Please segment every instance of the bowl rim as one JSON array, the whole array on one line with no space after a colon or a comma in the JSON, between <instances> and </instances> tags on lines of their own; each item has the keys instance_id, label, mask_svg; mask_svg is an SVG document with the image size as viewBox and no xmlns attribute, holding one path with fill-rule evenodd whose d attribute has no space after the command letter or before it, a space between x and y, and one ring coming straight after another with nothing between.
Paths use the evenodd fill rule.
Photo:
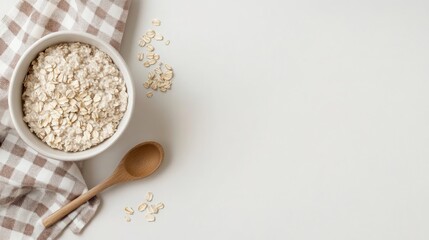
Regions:
<instances>
[{"instance_id":1,"label":"bowl rim","mask_svg":"<svg viewBox=\"0 0 429 240\"><path fill-rule=\"evenodd\" d=\"M65 161L81 161L95 156L103 152L115 143L122 135L127 127L133 115L135 102L134 89L134 85L131 74L125 61L119 52L109 44L101 39L91 34L85 32L73 31L61 31L48 34L39 39L28 47L21 56L14 68L8 91L8 106L12 122L19 136L29 147L33 149L39 154L48 158ZM93 45L107 54L111 57L115 64L121 72L127 89L128 96L127 107L126 111L113 135L106 139L101 143L90 148L79 152L67 152L52 148L32 133L25 122L24 124L28 131L26 133L19 121L24 121L16 116L17 112L23 108L17 109L13 105L13 97L17 94L16 91L19 91L19 96L22 96L22 90L17 90L17 88L22 88L23 79L18 85L16 78L20 68L27 68L31 66L22 66L27 59L29 54L49 40L66 36L70 36L81 39L71 41L63 40L55 42L47 46L40 52L49 47L64 42L81 42ZM28 135L28 133L32 134L42 143L49 147L50 150L46 150L38 146ZM99 46L95 46L91 41L95 42Z\"/></svg>"}]
</instances>

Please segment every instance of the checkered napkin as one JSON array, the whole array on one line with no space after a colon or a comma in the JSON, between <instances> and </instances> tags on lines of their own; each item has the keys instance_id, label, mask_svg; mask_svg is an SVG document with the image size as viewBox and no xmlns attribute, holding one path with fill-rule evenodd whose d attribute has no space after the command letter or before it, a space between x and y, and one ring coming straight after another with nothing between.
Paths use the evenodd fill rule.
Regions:
<instances>
[{"instance_id":1,"label":"checkered napkin","mask_svg":"<svg viewBox=\"0 0 429 240\"><path fill-rule=\"evenodd\" d=\"M79 233L94 215L99 203L98 199L94 198L76 210L52 227L45 229L41 223L44 218L87 190L87 188L77 163L46 159L30 148L19 138L11 123L7 103L7 92L13 69L23 52L34 42L43 36L52 32L63 30L76 30L90 33L109 43L115 48L119 49L131 0L21 0L16 7L5 16L0 24L0 239L56 239L67 226L75 233Z\"/></svg>"}]
</instances>

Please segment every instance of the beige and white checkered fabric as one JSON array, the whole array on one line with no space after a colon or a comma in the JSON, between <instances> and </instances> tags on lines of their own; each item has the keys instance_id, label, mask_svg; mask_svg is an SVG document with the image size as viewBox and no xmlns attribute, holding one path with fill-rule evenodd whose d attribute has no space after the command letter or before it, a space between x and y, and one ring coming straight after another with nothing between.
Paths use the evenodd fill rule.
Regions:
<instances>
[{"instance_id":1,"label":"beige and white checkered fabric","mask_svg":"<svg viewBox=\"0 0 429 240\"><path fill-rule=\"evenodd\" d=\"M41 223L42 219L81 194L87 190L86 186L77 163L46 159L30 148L18 137L11 124L7 101L7 92L13 69L23 52L34 42L49 33L64 30L76 30L90 33L109 43L115 48L119 49L131 0L21 0L16 7L5 16L0 24L0 239L56 239L67 226L75 233L79 233L94 215L100 201L96 197L79 208L52 227L45 229Z\"/></svg>"}]
</instances>

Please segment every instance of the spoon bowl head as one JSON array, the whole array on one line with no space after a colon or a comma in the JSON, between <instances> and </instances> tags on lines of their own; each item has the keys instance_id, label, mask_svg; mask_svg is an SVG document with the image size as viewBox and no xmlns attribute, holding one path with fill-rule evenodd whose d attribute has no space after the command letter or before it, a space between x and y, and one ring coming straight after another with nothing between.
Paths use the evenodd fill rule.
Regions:
<instances>
[{"instance_id":1,"label":"spoon bowl head","mask_svg":"<svg viewBox=\"0 0 429 240\"><path fill-rule=\"evenodd\" d=\"M153 142L145 142L140 144L139 144L127 152L122 161L125 169L129 175L136 179L146 177L150 175L158 169L164 157L164 152L162 147L159 143Z\"/></svg>"}]
</instances>

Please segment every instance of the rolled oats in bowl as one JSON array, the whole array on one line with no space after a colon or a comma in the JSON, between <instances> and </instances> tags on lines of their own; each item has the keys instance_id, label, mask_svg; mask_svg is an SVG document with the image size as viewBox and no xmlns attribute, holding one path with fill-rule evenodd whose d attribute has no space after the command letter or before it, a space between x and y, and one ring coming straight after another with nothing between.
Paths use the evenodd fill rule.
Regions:
<instances>
[{"instance_id":1,"label":"rolled oats in bowl","mask_svg":"<svg viewBox=\"0 0 429 240\"><path fill-rule=\"evenodd\" d=\"M33 133L52 148L68 152L79 152L100 144L114 134L127 108L128 95L125 83L120 71L108 55L92 45L78 42L62 43L50 47L39 53L33 61L23 82L24 86L22 97L23 105L23 119Z\"/></svg>"}]
</instances>

